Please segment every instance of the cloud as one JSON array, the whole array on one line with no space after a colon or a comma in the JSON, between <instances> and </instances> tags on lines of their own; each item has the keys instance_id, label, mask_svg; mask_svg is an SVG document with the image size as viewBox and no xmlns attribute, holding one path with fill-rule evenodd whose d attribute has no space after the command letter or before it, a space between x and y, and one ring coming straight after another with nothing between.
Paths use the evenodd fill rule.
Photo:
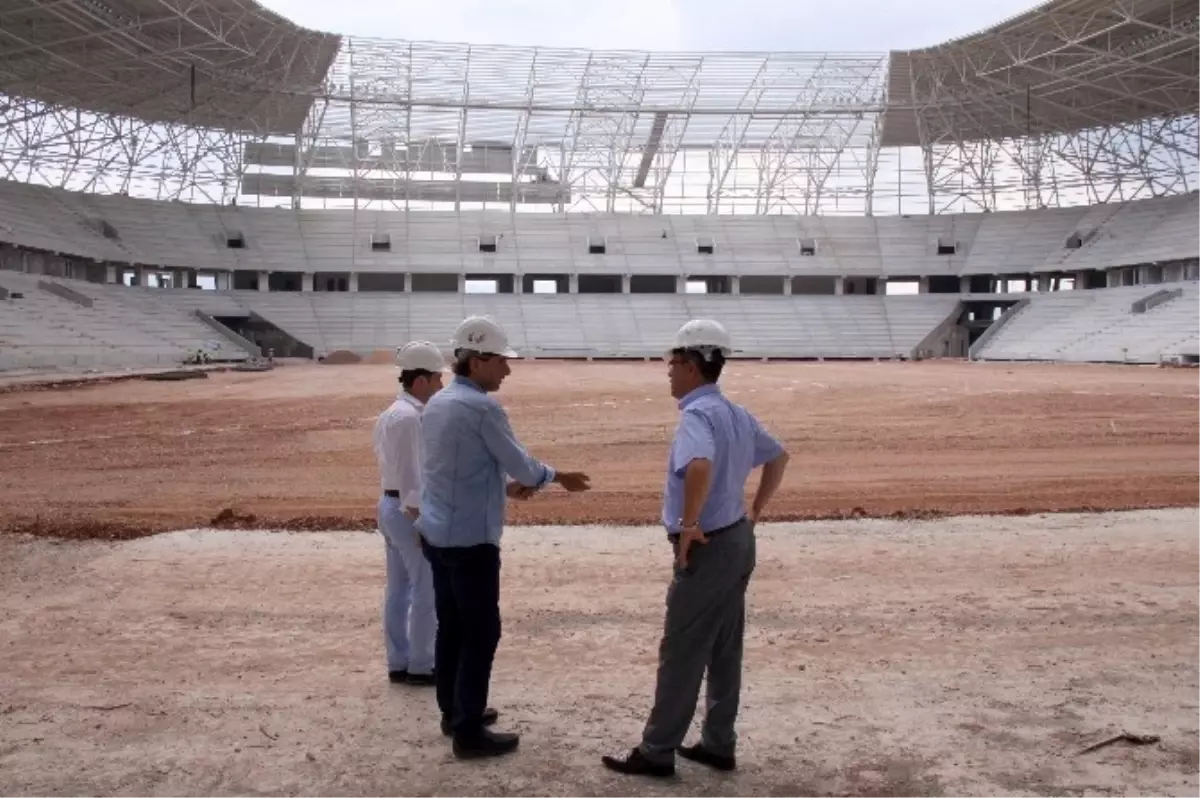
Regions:
<instances>
[{"instance_id":1,"label":"cloud","mask_svg":"<svg viewBox=\"0 0 1200 798\"><path fill-rule=\"evenodd\" d=\"M344 0L335 4L325 0L264 0L264 5L306 27L352 35L427 41L601 49L683 50L682 25L674 0L608 0L587 3L573 0L444 0L409 3L383 2L376 0Z\"/></svg>"},{"instance_id":2,"label":"cloud","mask_svg":"<svg viewBox=\"0 0 1200 798\"><path fill-rule=\"evenodd\" d=\"M982 30L1034 5L1028 0L972 0L913 0L905 4L886 0L839 0L835 4L772 0L739 0L735 3L718 0L679 0L684 36L689 46L699 49L827 52L875 52L926 47Z\"/></svg>"},{"instance_id":3,"label":"cloud","mask_svg":"<svg viewBox=\"0 0 1200 798\"><path fill-rule=\"evenodd\" d=\"M422 0L411 2L381 0L262 0L264 5L307 27L351 35L426 41L602 49L724 51L876 52L925 47L982 30L1037 5L1032 0L912 0L906 4L887 0L839 0L835 3L800 0Z\"/></svg>"}]
</instances>

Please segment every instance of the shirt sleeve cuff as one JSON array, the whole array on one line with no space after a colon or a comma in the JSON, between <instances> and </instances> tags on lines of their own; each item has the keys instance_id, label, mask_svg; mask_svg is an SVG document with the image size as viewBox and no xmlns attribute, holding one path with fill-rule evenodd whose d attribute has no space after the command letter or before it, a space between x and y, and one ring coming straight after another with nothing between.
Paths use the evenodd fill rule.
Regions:
<instances>
[{"instance_id":1,"label":"shirt sleeve cuff","mask_svg":"<svg viewBox=\"0 0 1200 798\"><path fill-rule=\"evenodd\" d=\"M404 506L419 509L420 505L420 491L416 490L412 490L406 494L403 500Z\"/></svg>"}]
</instances>

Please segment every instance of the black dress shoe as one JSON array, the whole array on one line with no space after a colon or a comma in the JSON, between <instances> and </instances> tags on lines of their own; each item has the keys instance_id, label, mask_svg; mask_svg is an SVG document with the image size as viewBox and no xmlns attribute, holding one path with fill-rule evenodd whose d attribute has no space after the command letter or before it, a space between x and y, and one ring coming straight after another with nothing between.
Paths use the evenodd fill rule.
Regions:
<instances>
[{"instance_id":1,"label":"black dress shoe","mask_svg":"<svg viewBox=\"0 0 1200 798\"><path fill-rule=\"evenodd\" d=\"M453 754L460 759L472 759L502 756L516 751L519 745L519 735L512 733L499 733L483 729L478 736L462 739L455 737L453 744Z\"/></svg>"},{"instance_id":2,"label":"black dress shoe","mask_svg":"<svg viewBox=\"0 0 1200 798\"><path fill-rule=\"evenodd\" d=\"M619 773L631 775L644 775L659 778L669 778L675 776L675 768L673 763L667 764L654 763L644 757L639 748L634 748L628 757L623 759L607 756L602 757L603 764L610 769Z\"/></svg>"},{"instance_id":3,"label":"black dress shoe","mask_svg":"<svg viewBox=\"0 0 1200 798\"><path fill-rule=\"evenodd\" d=\"M389 681L394 684L399 684L406 683L408 679L408 673L404 670L394 670L388 672Z\"/></svg>"},{"instance_id":4,"label":"black dress shoe","mask_svg":"<svg viewBox=\"0 0 1200 798\"><path fill-rule=\"evenodd\" d=\"M713 753L704 748L701 743L696 745L679 747L676 752L683 758L706 765L720 771L733 771L736 767L736 760L734 756L726 756Z\"/></svg>"},{"instance_id":5,"label":"black dress shoe","mask_svg":"<svg viewBox=\"0 0 1200 798\"><path fill-rule=\"evenodd\" d=\"M492 725L498 720L498 712L493 708L486 708L483 713L482 718L482 725L485 727ZM444 736L452 736L452 722L448 716L443 715L441 721L441 731Z\"/></svg>"},{"instance_id":6,"label":"black dress shoe","mask_svg":"<svg viewBox=\"0 0 1200 798\"><path fill-rule=\"evenodd\" d=\"M436 681L435 672L425 674L408 672L407 677L407 684L415 686L436 686Z\"/></svg>"}]
</instances>

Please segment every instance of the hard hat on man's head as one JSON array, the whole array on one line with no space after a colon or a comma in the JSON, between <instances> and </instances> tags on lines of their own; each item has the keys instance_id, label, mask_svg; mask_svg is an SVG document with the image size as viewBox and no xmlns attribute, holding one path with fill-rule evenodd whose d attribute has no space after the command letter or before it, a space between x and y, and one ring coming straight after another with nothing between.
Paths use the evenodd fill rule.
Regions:
<instances>
[{"instance_id":1,"label":"hard hat on man's head","mask_svg":"<svg viewBox=\"0 0 1200 798\"><path fill-rule=\"evenodd\" d=\"M703 354L705 360L711 359L711 353L719 350L724 357L728 357L733 351L731 344L731 337L725 328L718 321L707 319L693 319L682 326L675 335L673 349L697 350Z\"/></svg>"},{"instance_id":2,"label":"hard hat on man's head","mask_svg":"<svg viewBox=\"0 0 1200 798\"><path fill-rule=\"evenodd\" d=\"M447 370L445 357L435 344L427 341L412 341L397 349L396 360L397 365L401 371L410 371L421 370L435 373Z\"/></svg>"},{"instance_id":3,"label":"hard hat on man's head","mask_svg":"<svg viewBox=\"0 0 1200 798\"><path fill-rule=\"evenodd\" d=\"M454 334L452 345L456 351L460 349L512 358L518 357L518 354L509 347L508 335L501 325L489 316L471 316L461 322Z\"/></svg>"}]
</instances>

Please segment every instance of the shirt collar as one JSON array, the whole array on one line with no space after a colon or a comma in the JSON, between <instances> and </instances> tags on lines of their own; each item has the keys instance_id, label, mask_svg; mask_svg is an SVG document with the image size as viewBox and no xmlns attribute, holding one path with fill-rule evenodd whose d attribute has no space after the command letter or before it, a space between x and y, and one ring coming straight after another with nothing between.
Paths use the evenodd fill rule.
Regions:
<instances>
[{"instance_id":1,"label":"shirt collar","mask_svg":"<svg viewBox=\"0 0 1200 798\"><path fill-rule=\"evenodd\" d=\"M473 381L465 377L456 375L453 380L454 383L463 386L467 387L481 393L484 393L483 389Z\"/></svg>"},{"instance_id":2,"label":"shirt collar","mask_svg":"<svg viewBox=\"0 0 1200 798\"><path fill-rule=\"evenodd\" d=\"M425 404L411 394L401 391L400 398L419 410L423 410Z\"/></svg>"},{"instance_id":3,"label":"shirt collar","mask_svg":"<svg viewBox=\"0 0 1200 798\"><path fill-rule=\"evenodd\" d=\"M719 385L715 384L706 384L694 389L690 392L684 395L678 402L679 409L682 410L700 398L707 395L720 394Z\"/></svg>"}]
</instances>

